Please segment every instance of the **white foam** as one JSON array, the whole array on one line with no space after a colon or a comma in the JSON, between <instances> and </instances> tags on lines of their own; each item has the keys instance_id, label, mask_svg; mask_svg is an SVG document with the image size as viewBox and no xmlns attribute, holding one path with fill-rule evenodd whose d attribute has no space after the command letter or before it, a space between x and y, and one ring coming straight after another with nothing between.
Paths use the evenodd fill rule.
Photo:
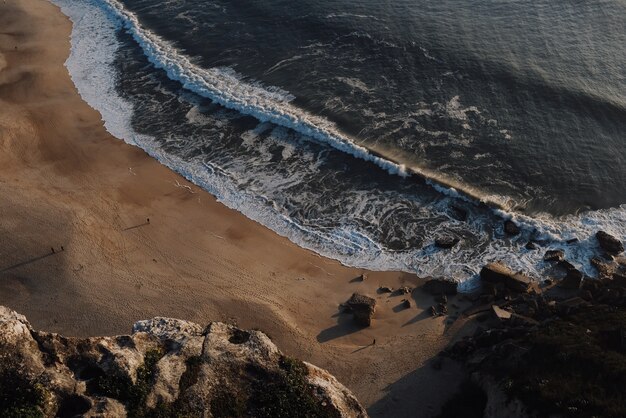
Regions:
<instances>
[{"instance_id":1,"label":"white foam","mask_svg":"<svg viewBox=\"0 0 626 418\"><path fill-rule=\"evenodd\" d=\"M164 152L152 137L135 133L131 125L132 105L119 96L115 89L115 73L112 64L118 45L114 32L123 24L136 34L136 38L151 54L152 60L190 88L244 113L253 115L262 121L270 121L306 134L313 134L341 150L387 166L393 172L404 172L402 167L379 158L338 136L324 122L293 107L283 93L264 91L258 86L244 84L228 71L198 69L159 40L150 39L123 10L115 9L114 2L107 0L108 9L103 9L101 0L53 0L73 22L71 52L66 65L83 99L102 114L106 129L115 136L143 149L159 161L217 197L221 202L286 237L296 244L349 265L378 270L402 270L424 275L442 275L462 281L461 289L468 290L474 282L466 280L475 276L484 263L500 259L514 267L539 277L545 265L539 251L523 250L528 235L512 241L507 238L485 239L490 243L482 249L459 246L450 251L436 251L431 244L416 250L395 252L383 249L381 245L359 230L343 227L321 230L300 225L267 203L267 198L248 190L241 190L226 169L200 159L184 160ZM534 237L552 242L545 248L564 248L569 259L589 274L593 274L587 261L597 248L593 235L600 228L626 241L626 206L557 219L547 215L533 217L501 210L495 212L503 218L514 220L528 231L536 230ZM460 198L475 203L472 199L460 194L453 188L447 188L433 182L432 186L447 196L430 208L422 208L425 217L443 213L446 206ZM486 237L485 225L491 221L484 217L475 217L465 227L476 237ZM459 222L452 219L430 232L431 238L459 227ZM194 108L186 116L192 123L211 123ZM250 144L257 140L256 136L272 125L262 123L258 128L245 134ZM575 237L581 240L575 245L563 246L561 241ZM449 102L449 109L455 113L459 110L458 99ZM273 134L280 140L280 132L275 128ZM284 152L290 154L294 150L286 148ZM175 62L179 57L182 64Z\"/></svg>"},{"instance_id":2,"label":"white foam","mask_svg":"<svg viewBox=\"0 0 626 418\"><path fill-rule=\"evenodd\" d=\"M392 174L407 176L407 172L401 165L372 154L364 147L357 144L351 139L339 132L333 124L327 120L299 109L289 102L294 98L284 92L244 82L231 68L202 68L193 64L190 59L179 52L168 42L150 31L142 28L136 16L116 0L94 0L92 4L99 5L108 12L111 19L124 27L141 47L150 62L167 73L168 77L181 83L183 87L201 96L208 98L225 107L256 118L262 122L269 122L292 129L297 132L327 144L341 151L361 159L372 162Z\"/></svg>"}]
</instances>

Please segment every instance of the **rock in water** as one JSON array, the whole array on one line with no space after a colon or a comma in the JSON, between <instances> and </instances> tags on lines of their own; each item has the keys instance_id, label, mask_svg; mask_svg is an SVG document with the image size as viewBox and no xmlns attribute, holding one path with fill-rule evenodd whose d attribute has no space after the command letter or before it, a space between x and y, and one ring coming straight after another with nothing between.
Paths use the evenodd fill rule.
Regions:
<instances>
[{"instance_id":1,"label":"rock in water","mask_svg":"<svg viewBox=\"0 0 626 418\"><path fill-rule=\"evenodd\" d=\"M367 417L367 413L352 394L329 373L310 364L284 356L266 335L259 331L245 331L226 324L214 322L205 327L190 322L167 318L158 318L137 322L130 336L82 338L67 338L54 334L33 330L26 318L0 305L0 416L8 416L3 397L9 387L12 416L37 416L44 417L67 416L103 417L148 416L258 416L269 411L280 416Z\"/></svg>"},{"instance_id":2,"label":"rock in water","mask_svg":"<svg viewBox=\"0 0 626 418\"><path fill-rule=\"evenodd\" d=\"M351 297L346 303L351 309L353 313L355 322L362 326L371 326L371 320L374 314L376 305L376 300L370 297L356 293L354 293Z\"/></svg>"},{"instance_id":3,"label":"rock in water","mask_svg":"<svg viewBox=\"0 0 626 418\"><path fill-rule=\"evenodd\" d=\"M525 248L528 250L536 250L538 248L536 244L534 242L530 241L529 240L525 246Z\"/></svg>"},{"instance_id":4,"label":"rock in water","mask_svg":"<svg viewBox=\"0 0 626 418\"><path fill-rule=\"evenodd\" d=\"M456 295L457 293L458 283L450 280L442 279L430 279L422 287L423 291L432 295L439 295L443 294L448 295Z\"/></svg>"},{"instance_id":5,"label":"rock in water","mask_svg":"<svg viewBox=\"0 0 626 418\"><path fill-rule=\"evenodd\" d=\"M508 220L504 222L504 230L506 234L511 235L517 235L520 233L520 229L517 224L510 220Z\"/></svg>"},{"instance_id":6,"label":"rock in water","mask_svg":"<svg viewBox=\"0 0 626 418\"><path fill-rule=\"evenodd\" d=\"M620 253L624 251L624 247L621 241L609 234L603 231L598 231L596 237L599 243L601 248L605 250L607 253L615 255Z\"/></svg>"},{"instance_id":7,"label":"rock in water","mask_svg":"<svg viewBox=\"0 0 626 418\"><path fill-rule=\"evenodd\" d=\"M455 245L459 243L460 239L456 237L450 236L444 236L440 237L435 240L435 244L438 248L447 249L454 247Z\"/></svg>"},{"instance_id":8,"label":"rock in water","mask_svg":"<svg viewBox=\"0 0 626 418\"><path fill-rule=\"evenodd\" d=\"M544 255L544 261L551 262L559 262L563 260L564 258L564 251L562 250L548 250Z\"/></svg>"}]
</instances>

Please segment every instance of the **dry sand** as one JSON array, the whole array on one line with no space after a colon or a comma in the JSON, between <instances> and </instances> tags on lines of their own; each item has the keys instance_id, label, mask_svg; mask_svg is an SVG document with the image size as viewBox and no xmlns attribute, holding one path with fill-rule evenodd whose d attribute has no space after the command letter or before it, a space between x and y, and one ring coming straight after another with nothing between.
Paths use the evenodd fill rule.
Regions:
<instances>
[{"instance_id":1,"label":"dry sand","mask_svg":"<svg viewBox=\"0 0 626 418\"><path fill-rule=\"evenodd\" d=\"M431 319L426 311L433 299L415 291L412 309L399 309L401 297L376 293L379 284L395 287L420 285L420 279L410 274L394 272L369 272L365 283L351 281L364 271L347 267L296 246L284 238L220 204L213 197L150 158L141 150L123 143L106 132L99 114L81 100L63 64L69 53L70 22L56 7L44 0L8 0L0 4L0 303L25 314L36 328L77 336L109 335L128 332L134 321L155 316L169 316L205 323L211 320L230 321L242 327L263 329L286 353L327 369L355 393L373 416L432 416L459 378L459 371L452 364L434 372L427 362L449 342L443 318ZM356 291L377 297L378 307L373 326L364 330L354 327L349 316L338 314L338 305Z\"/></svg>"}]
</instances>

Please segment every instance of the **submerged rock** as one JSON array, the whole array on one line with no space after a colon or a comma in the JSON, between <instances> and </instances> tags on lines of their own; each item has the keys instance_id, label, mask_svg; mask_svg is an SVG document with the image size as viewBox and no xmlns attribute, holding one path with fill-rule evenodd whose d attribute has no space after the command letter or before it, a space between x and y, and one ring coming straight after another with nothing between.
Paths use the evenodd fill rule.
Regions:
<instances>
[{"instance_id":1,"label":"submerged rock","mask_svg":"<svg viewBox=\"0 0 626 418\"><path fill-rule=\"evenodd\" d=\"M439 248L445 249L449 249L453 247L458 244L460 240L459 238L447 235L447 236L438 237L435 241L435 245Z\"/></svg>"},{"instance_id":2,"label":"submerged rock","mask_svg":"<svg viewBox=\"0 0 626 418\"><path fill-rule=\"evenodd\" d=\"M506 234L514 236L519 234L520 230L519 226L512 221L507 219L504 223L504 231Z\"/></svg>"},{"instance_id":3,"label":"submerged rock","mask_svg":"<svg viewBox=\"0 0 626 418\"><path fill-rule=\"evenodd\" d=\"M190 322L167 318L156 318L135 323L132 335L114 337L70 338L34 330L23 316L0 305L0 416L86 416L91 417L160 416L253 416L272 414L284 416L367 417L367 413L352 394L329 373L310 364L285 357L264 333L258 331L245 331L226 324L214 322L205 327Z\"/></svg>"},{"instance_id":4,"label":"submerged rock","mask_svg":"<svg viewBox=\"0 0 626 418\"><path fill-rule=\"evenodd\" d=\"M544 255L544 261L549 262L558 262L563 261L565 255L563 250L548 250Z\"/></svg>"},{"instance_id":5,"label":"submerged rock","mask_svg":"<svg viewBox=\"0 0 626 418\"><path fill-rule=\"evenodd\" d=\"M534 242L530 241L529 240L525 246L525 248L528 250L535 250L539 247Z\"/></svg>"},{"instance_id":6,"label":"submerged rock","mask_svg":"<svg viewBox=\"0 0 626 418\"><path fill-rule=\"evenodd\" d=\"M375 312L376 303L375 299L358 293L354 293L351 297L346 303L349 306L353 313L355 322L360 325L367 327L371 325L371 320Z\"/></svg>"},{"instance_id":7,"label":"submerged rock","mask_svg":"<svg viewBox=\"0 0 626 418\"><path fill-rule=\"evenodd\" d=\"M621 241L609 234L603 231L596 232L596 237L599 243L600 247L609 253L613 255L618 254L624 251L624 247Z\"/></svg>"}]
</instances>

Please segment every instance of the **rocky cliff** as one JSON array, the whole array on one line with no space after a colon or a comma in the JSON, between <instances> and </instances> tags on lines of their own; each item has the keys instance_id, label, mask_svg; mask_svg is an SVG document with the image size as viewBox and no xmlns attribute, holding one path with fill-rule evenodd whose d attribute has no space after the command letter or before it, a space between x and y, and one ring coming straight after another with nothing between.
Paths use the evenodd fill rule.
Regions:
<instances>
[{"instance_id":1,"label":"rocky cliff","mask_svg":"<svg viewBox=\"0 0 626 418\"><path fill-rule=\"evenodd\" d=\"M352 394L329 373L310 364L285 357L264 333L257 331L245 331L226 324L214 322L205 327L190 322L167 318L158 318L137 322L130 336L82 338L68 338L55 334L33 330L25 317L0 305L0 416L7 417L125 417L233 417L242 416L265 417L367 417L367 413Z\"/></svg>"}]
</instances>

